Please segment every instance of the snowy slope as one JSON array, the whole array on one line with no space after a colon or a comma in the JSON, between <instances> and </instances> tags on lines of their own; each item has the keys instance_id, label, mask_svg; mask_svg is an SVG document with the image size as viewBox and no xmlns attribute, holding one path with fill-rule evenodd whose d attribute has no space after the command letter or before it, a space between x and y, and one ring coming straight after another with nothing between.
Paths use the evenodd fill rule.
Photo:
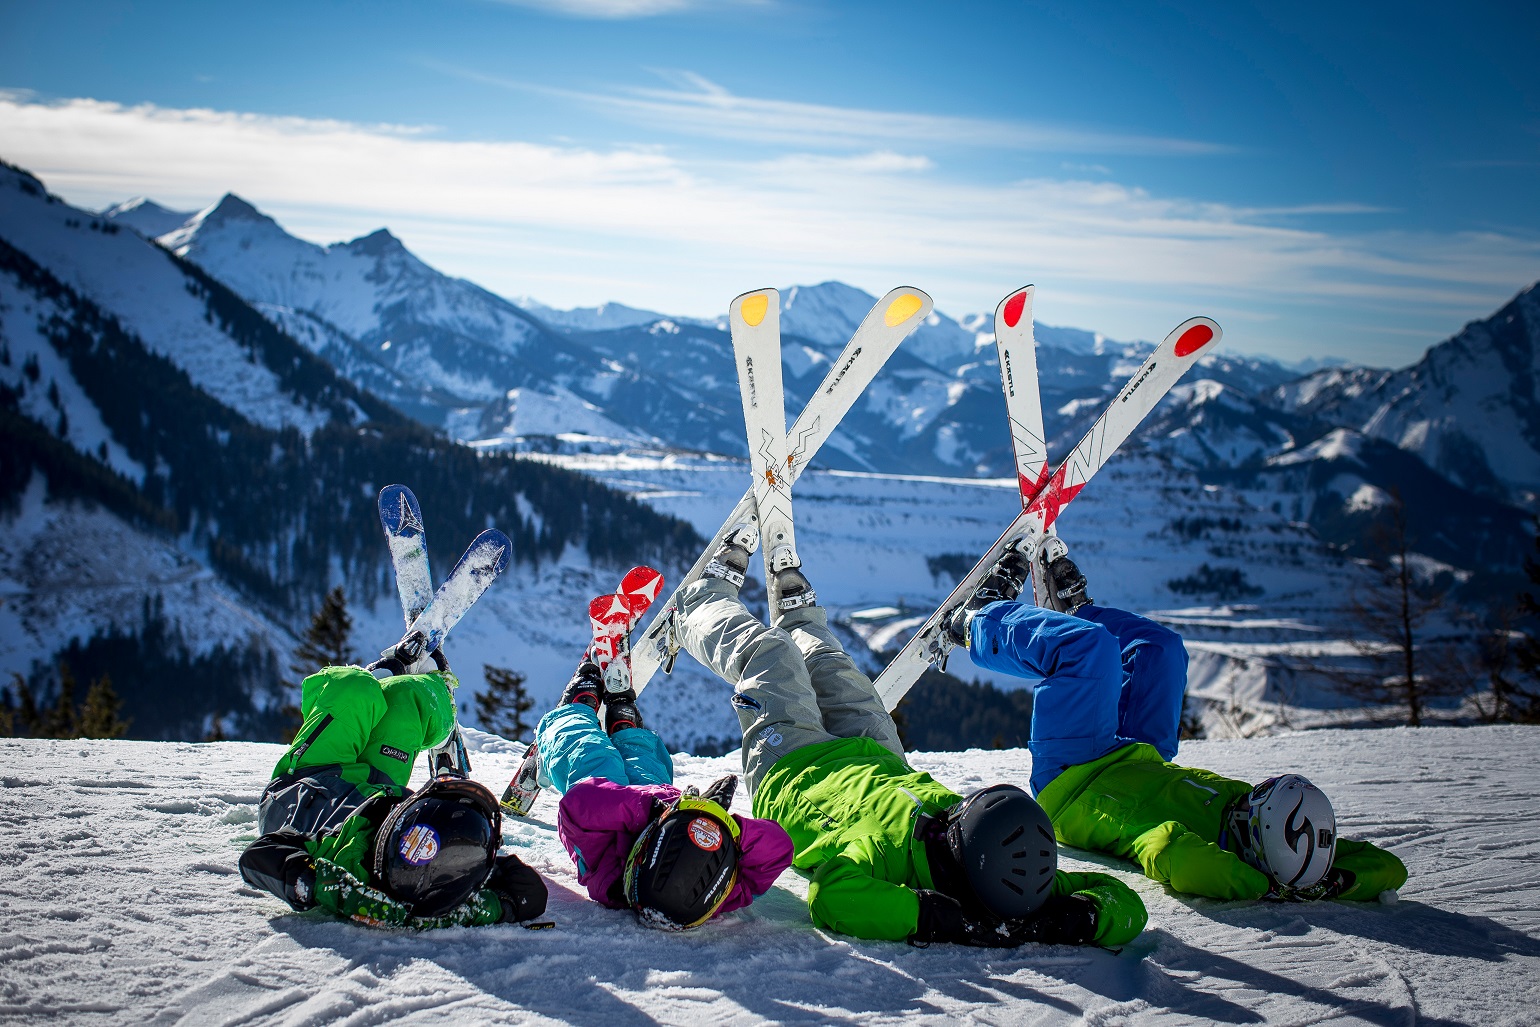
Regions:
<instances>
[{"instance_id":1,"label":"snowy slope","mask_svg":"<svg viewBox=\"0 0 1540 1027\"><path fill-rule=\"evenodd\" d=\"M804 880L789 872L756 904L687 934L658 934L586 900L553 830L555 805L545 796L531 820L506 822L503 842L550 881L553 929L463 928L425 934L383 931L292 911L239 881L235 860L254 835L256 802L281 748L269 745L0 740L0 784L11 828L0 885L0 1014L17 1024L463 1024L983 1023L1188 1025L1199 1024L1533 1024L1540 988L1540 821L1519 814L1540 783L1532 758L1540 729L1508 727L1311 733L1243 742L1186 742L1181 759L1249 780L1301 768L1333 796L1344 833L1392 848L1408 865L1411 878L1394 903L1277 905L1179 898L1133 872L1129 865L1065 849L1067 868L1110 870L1139 891L1150 910L1150 928L1121 952L1031 945L1005 951L861 941L815 930L807 919ZM1030 757L1022 749L911 756L953 789L1029 779ZM473 734L475 777L500 789L516 764L511 745ZM677 760L678 782L701 785L737 766L733 758Z\"/></svg>"},{"instance_id":2,"label":"snowy slope","mask_svg":"<svg viewBox=\"0 0 1540 1027\"><path fill-rule=\"evenodd\" d=\"M164 538L135 528L106 511L77 504L45 503L43 481L36 476L22 499L21 507L0 532L0 675L28 674L35 660L52 653L71 638L85 639L108 625L131 630L140 627L147 598L154 595L176 622L196 653L219 644L236 644L252 636L287 650L294 642L286 629L248 601L203 564Z\"/></svg>"},{"instance_id":3,"label":"snowy slope","mask_svg":"<svg viewBox=\"0 0 1540 1027\"><path fill-rule=\"evenodd\" d=\"M0 167L0 237L65 283L115 315L125 328L139 335L154 350L180 365L198 387L261 425L272 428L294 426L307 434L329 420L328 412L311 408L287 391L275 371L251 358L247 350L211 318L197 282L167 255L135 232L118 230L118 226L49 197L35 178L8 167Z\"/></svg>"}]
</instances>

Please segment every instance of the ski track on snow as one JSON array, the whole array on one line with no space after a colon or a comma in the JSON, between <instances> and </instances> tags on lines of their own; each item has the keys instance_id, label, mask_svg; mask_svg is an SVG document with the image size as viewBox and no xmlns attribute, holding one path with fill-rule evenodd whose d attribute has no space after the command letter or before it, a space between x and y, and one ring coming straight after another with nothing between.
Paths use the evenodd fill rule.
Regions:
<instances>
[{"instance_id":1,"label":"ski track on snow","mask_svg":"<svg viewBox=\"0 0 1540 1027\"><path fill-rule=\"evenodd\" d=\"M806 882L789 872L755 905L686 934L659 934L586 900L554 832L555 800L545 794L532 819L507 821L503 841L550 881L552 930L461 928L420 934L379 930L296 913L240 882L235 860L255 833L256 802L280 747L251 743L0 740L0 789L10 820L0 855L0 1018L6 1023L249 1025L557 1023L604 1024L900 1023L1071 1024L1533 1024L1540 1001L1540 826L1530 812L1540 778L1532 760L1540 728L1496 727L1313 732L1241 741L1185 743L1182 760L1252 780L1293 768L1306 772L1334 797L1344 834L1390 846L1408 863L1412 878L1397 901L1356 905L1231 903L1176 897L1115 860L1067 850L1066 866L1108 869L1138 889L1151 909L1150 928L1121 952L1031 945L1004 951L860 941L813 930L806 914ZM913 755L914 763L960 791L999 780L1026 782L1032 761L1023 749ZM523 747L470 730L477 779L500 790ZM680 756L679 782L703 784L736 766L736 759Z\"/></svg>"}]
</instances>

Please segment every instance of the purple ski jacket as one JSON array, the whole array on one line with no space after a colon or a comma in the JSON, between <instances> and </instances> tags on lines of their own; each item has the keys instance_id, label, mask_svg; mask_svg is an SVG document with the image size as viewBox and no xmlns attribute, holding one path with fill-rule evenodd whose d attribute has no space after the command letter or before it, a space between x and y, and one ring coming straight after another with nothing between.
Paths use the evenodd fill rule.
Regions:
<instances>
[{"instance_id":1,"label":"purple ski jacket","mask_svg":"<svg viewBox=\"0 0 1540 1027\"><path fill-rule=\"evenodd\" d=\"M614 909L628 908L623 892L624 863L637 837L651 820L654 802L670 802L682 793L671 785L620 785L601 778L591 778L572 786L559 802L558 833L578 871L578 879L595 901ZM740 856L737 881L716 915L748 906L754 898L764 893L793 860L793 845L787 832L775 821L731 814L741 827Z\"/></svg>"}]
</instances>

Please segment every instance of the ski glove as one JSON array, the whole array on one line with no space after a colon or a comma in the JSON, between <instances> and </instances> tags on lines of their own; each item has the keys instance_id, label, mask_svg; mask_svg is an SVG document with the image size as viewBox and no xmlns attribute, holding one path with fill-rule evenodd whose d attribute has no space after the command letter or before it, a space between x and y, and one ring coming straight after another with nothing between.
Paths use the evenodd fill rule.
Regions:
<instances>
[{"instance_id":1,"label":"ski glove","mask_svg":"<svg viewBox=\"0 0 1540 1027\"><path fill-rule=\"evenodd\" d=\"M919 925L910 943L921 945L939 941L983 947L1012 947L1028 942L1083 945L1094 941L1097 927L1097 907L1089 897L1077 895L1051 897L1033 917L1008 920L968 914L954 898L937 891L919 890Z\"/></svg>"},{"instance_id":2,"label":"ski glove","mask_svg":"<svg viewBox=\"0 0 1540 1027\"><path fill-rule=\"evenodd\" d=\"M1066 896L1052 896L1034 916L1024 921L1015 921L1014 935L1018 942L1031 941L1047 944L1085 945L1095 942L1098 923L1098 911L1096 903L1085 895L1073 894Z\"/></svg>"},{"instance_id":3,"label":"ski glove","mask_svg":"<svg viewBox=\"0 0 1540 1027\"><path fill-rule=\"evenodd\" d=\"M510 854L496 856L494 868L485 886L496 894L502 907L499 922L507 923L531 920L545 912L548 895L547 886L536 871L524 864L518 857Z\"/></svg>"},{"instance_id":4,"label":"ski glove","mask_svg":"<svg viewBox=\"0 0 1540 1027\"><path fill-rule=\"evenodd\" d=\"M725 811L729 809L735 793L738 782L737 774L727 774L715 780L703 791L698 791L692 786L685 789L684 794L698 795L702 798L715 802Z\"/></svg>"},{"instance_id":5,"label":"ski glove","mask_svg":"<svg viewBox=\"0 0 1540 1027\"><path fill-rule=\"evenodd\" d=\"M1350 872L1333 866L1318 883L1307 888L1295 889L1277 883L1263 898L1272 901L1298 902L1333 899L1352 889L1356 877Z\"/></svg>"},{"instance_id":6,"label":"ski glove","mask_svg":"<svg viewBox=\"0 0 1540 1027\"><path fill-rule=\"evenodd\" d=\"M908 941L922 948L934 942L945 942L983 947L1007 947L1013 944L1007 933L999 930L1002 926L999 921L988 922L965 914L958 900L939 891L918 889L915 892L919 905L917 929Z\"/></svg>"}]
</instances>

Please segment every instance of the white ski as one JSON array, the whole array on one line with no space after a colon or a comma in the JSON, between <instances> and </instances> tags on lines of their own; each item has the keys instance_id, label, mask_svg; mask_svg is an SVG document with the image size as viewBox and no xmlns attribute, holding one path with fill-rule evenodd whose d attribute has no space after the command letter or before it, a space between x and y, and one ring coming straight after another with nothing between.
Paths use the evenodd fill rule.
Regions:
<instances>
[{"instance_id":1,"label":"white ski","mask_svg":"<svg viewBox=\"0 0 1540 1027\"><path fill-rule=\"evenodd\" d=\"M875 304L829 370L818 389L785 436L786 462L783 477L792 484L902 341L924 322L934 307L931 298L921 290L903 287L890 291ZM679 591L699 579L721 536L735 524L756 519L754 490L750 487L727 517L690 570L681 578L667 602L661 603L633 649L632 686L639 695L660 667L671 664L675 652L670 647L670 621Z\"/></svg>"},{"instance_id":2,"label":"white ski","mask_svg":"<svg viewBox=\"0 0 1540 1027\"><path fill-rule=\"evenodd\" d=\"M1038 380L1032 314L1034 287L1030 285L1007 296L996 309L995 333L1002 387L1006 404L1019 490L1024 511L1046 482L1049 472L1043 416ZM1032 579L1034 600L1045 606L1046 585L1035 572ZM1053 535L1053 526L1043 528L1043 535Z\"/></svg>"},{"instance_id":3,"label":"white ski","mask_svg":"<svg viewBox=\"0 0 1540 1027\"><path fill-rule=\"evenodd\" d=\"M1039 390L1032 316L1033 286L1029 285L1002 300L995 314L995 338L1023 510L1046 481L1048 472L1043 413Z\"/></svg>"},{"instance_id":4,"label":"white ski","mask_svg":"<svg viewBox=\"0 0 1540 1027\"><path fill-rule=\"evenodd\" d=\"M795 551L794 527L786 440L779 321L779 293L773 288L748 292L734 299L729 307L729 322L740 391L767 583L777 570L801 565Z\"/></svg>"},{"instance_id":5,"label":"white ski","mask_svg":"<svg viewBox=\"0 0 1540 1027\"><path fill-rule=\"evenodd\" d=\"M1008 547L1017 546L1029 551L1035 547L1060 514L1184 373L1222 337L1217 322L1198 316L1179 325L1150 356L1059 467L1029 499L1018 516L875 681L877 691L890 711L930 665L943 663L951 647L945 632L945 620L956 607L966 602Z\"/></svg>"}]
</instances>

